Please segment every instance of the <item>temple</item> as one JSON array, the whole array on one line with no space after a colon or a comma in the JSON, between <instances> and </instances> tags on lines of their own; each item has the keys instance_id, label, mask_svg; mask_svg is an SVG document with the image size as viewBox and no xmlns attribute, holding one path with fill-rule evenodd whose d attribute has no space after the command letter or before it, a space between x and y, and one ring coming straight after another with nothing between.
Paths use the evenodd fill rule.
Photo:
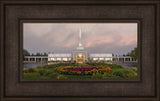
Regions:
<instances>
[{"instance_id":1,"label":"temple","mask_svg":"<svg viewBox=\"0 0 160 101\"><path fill-rule=\"evenodd\" d=\"M97 61L100 62L98 61L111 62L112 60L112 53L90 53L85 50L82 44L82 31L80 28L79 32L79 36L78 41L79 39L78 46L76 49L69 53L52 53L48 54L48 62L54 63L55 62L72 62L81 63Z\"/></svg>"}]
</instances>

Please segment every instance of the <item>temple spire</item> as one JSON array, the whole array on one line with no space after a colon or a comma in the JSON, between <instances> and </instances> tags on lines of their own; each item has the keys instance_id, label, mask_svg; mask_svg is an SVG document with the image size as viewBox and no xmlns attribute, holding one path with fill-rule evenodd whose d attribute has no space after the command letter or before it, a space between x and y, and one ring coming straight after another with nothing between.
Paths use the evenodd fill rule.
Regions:
<instances>
[{"instance_id":1,"label":"temple spire","mask_svg":"<svg viewBox=\"0 0 160 101\"><path fill-rule=\"evenodd\" d=\"M79 50L83 50L84 48L82 45L81 41L82 37L82 32L80 28L79 33L79 43L77 49Z\"/></svg>"},{"instance_id":2,"label":"temple spire","mask_svg":"<svg viewBox=\"0 0 160 101\"><path fill-rule=\"evenodd\" d=\"M81 30L80 28L79 35L79 46L82 46L81 39Z\"/></svg>"}]
</instances>

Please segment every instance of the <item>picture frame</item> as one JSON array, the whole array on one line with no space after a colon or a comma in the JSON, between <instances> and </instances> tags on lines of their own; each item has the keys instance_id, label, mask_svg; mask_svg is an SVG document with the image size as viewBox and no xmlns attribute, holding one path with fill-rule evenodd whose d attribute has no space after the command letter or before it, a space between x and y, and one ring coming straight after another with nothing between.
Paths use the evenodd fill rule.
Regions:
<instances>
[{"instance_id":1,"label":"picture frame","mask_svg":"<svg viewBox=\"0 0 160 101\"><path fill-rule=\"evenodd\" d=\"M23 101L26 100L32 101L39 100L49 101L50 100L87 100L85 101L94 100L104 100L108 101L113 100L117 101L122 100L133 101L131 100L142 101L150 100L155 101L160 101L159 90L160 90L159 85L160 80L159 75L159 37L160 31L159 27L160 23L159 16L159 6L160 2L157 0L150 1L152 0L124 0L119 1L115 0L103 1L80 1L82 0L74 1L70 0L64 1L52 1L50 0L46 1L42 0L38 1L34 0L28 1L23 0L23 1L16 0L14 1L3 0L1 3L1 69L1 93L0 93L2 101L19 100ZM139 64L139 76L138 80L112 80L114 79L106 80L52 80L26 80L22 79L22 60L23 38L23 31L22 24L24 21L33 22L63 22L67 21L72 22L81 22L85 21L90 22L98 21L105 22L117 22L138 21L138 42Z\"/></svg>"}]
</instances>

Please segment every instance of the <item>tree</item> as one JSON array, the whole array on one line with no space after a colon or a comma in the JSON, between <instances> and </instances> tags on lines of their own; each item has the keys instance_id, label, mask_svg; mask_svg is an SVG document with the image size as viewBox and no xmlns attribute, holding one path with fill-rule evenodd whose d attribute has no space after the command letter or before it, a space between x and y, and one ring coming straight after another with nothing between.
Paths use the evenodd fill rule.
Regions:
<instances>
[{"instance_id":1,"label":"tree","mask_svg":"<svg viewBox=\"0 0 160 101\"><path fill-rule=\"evenodd\" d=\"M126 56L130 56L130 55L129 51L126 55Z\"/></svg>"},{"instance_id":2,"label":"tree","mask_svg":"<svg viewBox=\"0 0 160 101\"><path fill-rule=\"evenodd\" d=\"M44 53L37 52L35 55L36 56L48 56L48 54L44 52Z\"/></svg>"},{"instance_id":3,"label":"tree","mask_svg":"<svg viewBox=\"0 0 160 101\"><path fill-rule=\"evenodd\" d=\"M49 56L48 55L45 51L43 55L45 56Z\"/></svg>"},{"instance_id":4,"label":"tree","mask_svg":"<svg viewBox=\"0 0 160 101\"><path fill-rule=\"evenodd\" d=\"M30 56L30 53L25 49L23 49L23 56Z\"/></svg>"},{"instance_id":5,"label":"tree","mask_svg":"<svg viewBox=\"0 0 160 101\"><path fill-rule=\"evenodd\" d=\"M130 56L136 60L137 60L137 54L138 56L137 48L133 48L135 49L131 51Z\"/></svg>"},{"instance_id":6,"label":"tree","mask_svg":"<svg viewBox=\"0 0 160 101\"><path fill-rule=\"evenodd\" d=\"M41 53L36 53L36 56L41 56Z\"/></svg>"}]
</instances>

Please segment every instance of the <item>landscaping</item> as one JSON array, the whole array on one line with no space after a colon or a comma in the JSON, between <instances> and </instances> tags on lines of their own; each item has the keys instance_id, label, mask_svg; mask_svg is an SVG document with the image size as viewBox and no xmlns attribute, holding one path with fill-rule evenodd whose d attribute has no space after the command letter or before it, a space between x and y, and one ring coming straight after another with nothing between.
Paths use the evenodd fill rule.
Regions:
<instances>
[{"instance_id":1,"label":"landscaping","mask_svg":"<svg viewBox=\"0 0 160 101\"><path fill-rule=\"evenodd\" d=\"M55 64L42 66L38 66L33 68L23 69L23 78L26 79L70 79L74 78L81 79L90 78L97 79L132 79L137 78L137 68L135 67L130 68L126 68L120 65L113 64L99 63L87 63L83 64L69 63L58 63L60 64Z\"/></svg>"}]
</instances>

